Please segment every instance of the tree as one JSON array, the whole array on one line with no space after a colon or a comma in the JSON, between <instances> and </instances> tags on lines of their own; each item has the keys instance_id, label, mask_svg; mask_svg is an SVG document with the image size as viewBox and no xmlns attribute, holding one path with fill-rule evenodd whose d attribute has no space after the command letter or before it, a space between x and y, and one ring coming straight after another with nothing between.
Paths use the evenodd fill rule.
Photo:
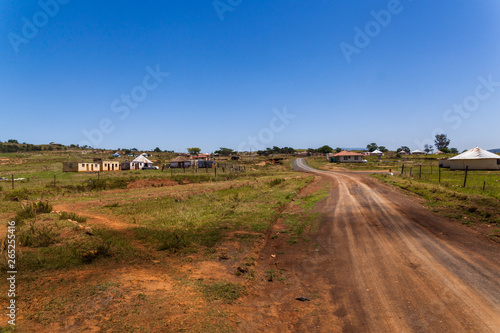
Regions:
<instances>
[{"instance_id":1,"label":"tree","mask_svg":"<svg viewBox=\"0 0 500 333\"><path fill-rule=\"evenodd\" d=\"M435 137L435 146L437 150L442 150L442 148L447 148L450 143L450 140L448 139L446 134L436 134Z\"/></svg>"},{"instance_id":2,"label":"tree","mask_svg":"<svg viewBox=\"0 0 500 333\"><path fill-rule=\"evenodd\" d=\"M450 151L450 153L454 154L458 154L458 149L456 148L451 148Z\"/></svg>"},{"instance_id":3,"label":"tree","mask_svg":"<svg viewBox=\"0 0 500 333\"><path fill-rule=\"evenodd\" d=\"M404 151L409 154L411 153L411 151L409 147L405 146L401 146L401 147L397 149L397 152Z\"/></svg>"},{"instance_id":4,"label":"tree","mask_svg":"<svg viewBox=\"0 0 500 333\"><path fill-rule=\"evenodd\" d=\"M440 151L446 154L452 153L451 152L451 150L446 147L443 147Z\"/></svg>"},{"instance_id":5,"label":"tree","mask_svg":"<svg viewBox=\"0 0 500 333\"><path fill-rule=\"evenodd\" d=\"M376 150L377 148L378 150L378 145L375 143L371 143L369 144L368 144L366 148L370 151L368 152L372 152Z\"/></svg>"},{"instance_id":6,"label":"tree","mask_svg":"<svg viewBox=\"0 0 500 333\"><path fill-rule=\"evenodd\" d=\"M327 154L332 152L333 150L334 149L327 145L325 145L321 147L316 150L320 153Z\"/></svg>"},{"instance_id":7,"label":"tree","mask_svg":"<svg viewBox=\"0 0 500 333\"><path fill-rule=\"evenodd\" d=\"M159 153L163 151L158 147L157 146L154 150L154 152L155 152Z\"/></svg>"},{"instance_id":8,"label":"tree","mask_svg":"<svg viewBox=\"0 0 500 333\"><path fill-rule=\"evenodd\" d=\"M187 148L187 149L189 153L189 154L194 155L198 155L201 151L201 149L199 148L194 147L192 148Z\"/></svg>"},{"instance_id":9,"label":"tree","mask_svg":"<svg viewBox=\"0 0 500 333\"><path fill-rule=\"evenodd\" d=\"M428 144L425 144L424 147L424 151L428 154L432 152L433 152L433 146Z\"/></svg>"},{"instance_id":10,"label":"tree","mask_svg":"<svg viewBox=\"0 0 500 333\"><path fill-rule=\"evenodd\" d=\"M234 151L233 149L221 147L219 150L215 151L216 154L219 154L223 156L229 156L234 153Z\"/></svg>"},{"instance_id":11,"label":"tree","mask_svg":"<svg viewBox=\"0 0 500 333\"><path fill-rule=\"evenodd\" d=\"M12 139L10 139L6 142L11 143L13 143L18 144L18 140Z\"/></svg>"},{"instance_id":12,"label":"tree","mask_svg":"<svg viewBox=\"0 0 500 333\"><path fill-rule=\"evenodd\" d=\"M379 146L378 149L384 153L388 152L389 150L384 146Z\"/></svg>"},{"instance_id":13,"label":"tree","mask_svg":"<svg viewBox=\"0 0 500 333\"><path fill-rule=\"evenodd\" d=\"M342 150L342 148L338 147L335 149L336 153L340 153Z\"/></svg>"}]
</instances>

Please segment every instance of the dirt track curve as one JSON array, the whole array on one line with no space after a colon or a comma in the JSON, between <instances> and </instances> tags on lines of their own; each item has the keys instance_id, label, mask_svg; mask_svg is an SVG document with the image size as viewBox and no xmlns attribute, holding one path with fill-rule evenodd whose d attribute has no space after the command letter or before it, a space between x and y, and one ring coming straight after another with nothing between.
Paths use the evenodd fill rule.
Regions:
<instances>
[{"instance_id":1,"label":"dirt track curve","mask_svg":"<svg viewBox=\"0 0 500 333\"><path fill-rule=\"evenodd\" d=\"M429 211L413 199L367 176L354 173L321 171L309 167L302 158L294 162L295 169L314 173L332 182L331 193L319 209L324 219L315 240L319 245L317 252L291 269L299 279L310 281L321 281L328 286L329 297L333 310L322 319L317 319L313 326L303 327L295 325L296 331L347 332L500 332L500 248L497 244L470 234L463 225L449 221Z\"/></svg>"}]
</instances>

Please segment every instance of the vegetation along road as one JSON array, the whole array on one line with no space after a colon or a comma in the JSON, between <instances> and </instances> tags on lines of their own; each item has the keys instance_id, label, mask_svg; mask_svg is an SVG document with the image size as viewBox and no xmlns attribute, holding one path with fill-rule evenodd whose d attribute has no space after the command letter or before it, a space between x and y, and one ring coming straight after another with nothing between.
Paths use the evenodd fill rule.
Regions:
<instances>
[{"instance_id":1,"label":"vegetation along road","mask_svg":"<svg viewBox=\"0 0 500 333\"><path fill-rule=\"evenodd\" d=\"M333 183L329 195L320 208L324 219L315 241L319 244L317 255L312 257L302 274L309 279L329 281L331 298L336 307L334 312L337 329L347 332L500 332L500 257L498 244L471 234L463 227L429 211L413 199L367 176L354 173L319 171L308 166L302 158L294 161L295 169L316 174Z\"/></svg>"}]
</instances>

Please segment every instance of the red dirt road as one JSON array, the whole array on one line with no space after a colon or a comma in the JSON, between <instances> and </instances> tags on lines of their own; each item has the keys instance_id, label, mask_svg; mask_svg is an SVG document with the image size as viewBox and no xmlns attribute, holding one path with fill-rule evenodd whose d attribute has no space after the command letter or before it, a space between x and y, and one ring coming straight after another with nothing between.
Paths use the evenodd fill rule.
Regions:
<instances>
[{"instance_id":1,"label":"red dirt road","mask_svg":"<svg viewBox=\"0 0 500 333\"><path fill-rule=\"evenodd\" d=\"M306 165L302 158L295 161L296 169L314 173L333 184L329 196L318 208L324 219L318 234L312 239L320 246L298 261L291 261L288 270L293 273L295 284L287 286L287 290L294 290L295 294L280 293L280 300L274 299L274 305L279 304L280 319L270 321L261 316L266 327L257 325L252 328L256 331L337 332L500 332L500 248L497 244L471 234L460 224L451 222L429 211L413 199L369 177L355 173L318 171ZM317 311L308 312L316 318L306 318L300 311L301 303L294 300L301 286L315 286L322 296L317 304Z\"/></svg>"}]
</instances>

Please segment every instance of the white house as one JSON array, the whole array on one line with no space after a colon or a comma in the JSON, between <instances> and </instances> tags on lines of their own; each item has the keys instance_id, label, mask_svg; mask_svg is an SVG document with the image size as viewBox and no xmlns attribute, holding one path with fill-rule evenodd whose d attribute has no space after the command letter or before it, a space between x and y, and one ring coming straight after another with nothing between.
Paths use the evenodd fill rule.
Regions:
<instances>
[{"instance_id":1,"label":"white house","mask_svg":"<svg viewBox=\"0 0 500 333\"><path fill-rule=\"evenodd\" d=\"M124 170L141 170L145 167L153 167L153 162L143 156L139 156L130 162L125 162L121 163L121 169Z\"/></svg>"},{"instance_id":2,"label":"white house","mask_svg":"<svg viewBox=\"0 0 500 333\"><path fill-rule=\"evenodd\" d=\"M469 170L500 170L500 156L483 149L476 147L456 156L449 159L447 164L449 164L450 170L464 170L468 167Z\"/></svg>"},{"instance_id":3,"label":"white house","mask_svg":"<svg viewBox=\"0 0 500 333\"><path fill-rule=\"evenodd\" d=\"M384 154L383 152L377 149L375 150L372 152L371 151L371 155L379 156L383 156Z\"/></svg>"},{"instance_id":4,"label":"white house","mask_svg":"<svg viewBox=\"0 0 500 333\"><path fill-rule=\"evenodd\" d=\"M411 154L414 155L422 155L426 153L424 152L423 152L417 149L417 150L412 151Z\"/></svg>"}]
</instances>

